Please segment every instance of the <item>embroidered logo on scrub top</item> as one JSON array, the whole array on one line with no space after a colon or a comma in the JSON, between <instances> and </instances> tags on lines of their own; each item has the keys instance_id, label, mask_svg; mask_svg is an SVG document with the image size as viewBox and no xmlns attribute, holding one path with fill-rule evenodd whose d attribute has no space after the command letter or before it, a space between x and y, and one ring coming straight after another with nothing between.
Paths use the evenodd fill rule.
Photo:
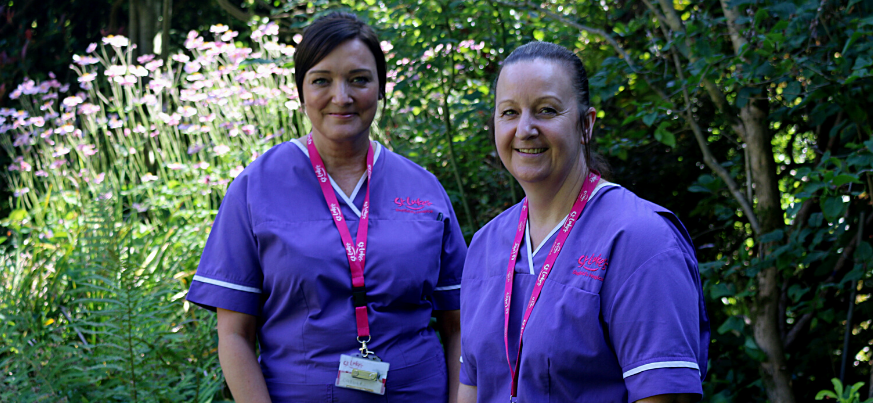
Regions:
<instances>
[{"instance_id":1,"label":"embroidered logo on scrub top","mask_svg":"<svg viewBox=\"0 0 873 403\"><path fill-rule=\"evenodd\" d=\"M578 260L578 267L585 270L573 270L573 275L589 277L602 282L604 277L595 275L591 272L606 271L608 266L608 259L603 259L599 253L597 256L589 255L582 255Z\"/></svg>"},{"instance_id":2,"label":"embroidered logo on scrub top","mask_svg":"<svg viewBox=\"0 0 873 403\"><path fill-rule=\"evenodd\" d=\"M423 200L419 198L413 199L409 197L404 198L398 197L394 199L394 203L399 207L394 210L400 212L404 212L417 214L424 213L432 213L433 209L428 209L426 208L434 204L428 200Z\"/></svg>"}]
</instances>

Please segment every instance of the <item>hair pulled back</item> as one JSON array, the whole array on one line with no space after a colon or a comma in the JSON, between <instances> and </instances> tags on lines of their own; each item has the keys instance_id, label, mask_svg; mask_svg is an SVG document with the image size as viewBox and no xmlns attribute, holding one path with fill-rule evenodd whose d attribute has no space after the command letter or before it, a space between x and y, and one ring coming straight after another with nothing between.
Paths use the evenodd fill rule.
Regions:
<instances>
[{"instance_id":1,"label":"hair pulled back","mask_svg":"<svg viewBox=\"0 0 873 403\"><path fill-rule=\"evenodd\" d=\"M517 48L506 58L499 69L493 85L495 95L500 74L505 67L515 63L524 61L543 60L553 62L565 67L568 72L572 75L571 80L578 105L580 130L584 131L588 129L587 113L590 106L590 98L587 72L580 58L575 54L564 47L550 42L532 41ZM605 160L598 155L591 152L591 143L593 139L593 128L590 128L592 135L583 145L585 163L588 168L598 171L605 178L610 175L610 170ZM488 127L492 140L494 136L494 113L492 112Z\"/></svg>"}]
</instances>

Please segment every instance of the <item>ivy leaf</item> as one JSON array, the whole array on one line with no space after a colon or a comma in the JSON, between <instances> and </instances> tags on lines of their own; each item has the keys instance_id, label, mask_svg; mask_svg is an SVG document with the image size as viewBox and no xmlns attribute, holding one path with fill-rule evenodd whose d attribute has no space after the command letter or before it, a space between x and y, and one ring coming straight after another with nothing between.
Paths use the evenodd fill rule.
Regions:
<instances>
[{"instance_id":1,"label":"ivy leaf","mask_svg":"<svg viewBox=\"0 0 873 403\"><path fill-rule=\"evenodd\" d=\"M853 255L854 260L857 262L862 262L873 258L873 246L872 248L868 242L862 241L857 247Z\"/></svg>"},{"instance_id":2,"label":"ivy leaf","mask_svg":"<svg viewBox=\"0 0 873 403\"><path fill-rule=\"evenodd\" d=\"M657 117L657 113L652 113L645 115L643 118L643 122L648 126L652 126Z\"/></svg>"},{"instance_id":3,"label":"ivy leaf","mask_svg":"<svg viewBox=\"0 0 873 403\"><path fill-rule=\"evenodd\" d=\"M673 133L666 129L667 126L669 126L669 122L662 122L658 127L655 132L655 138L660 142L671 147L675 147L675 137Z\"/></svg>"}]
</instances>

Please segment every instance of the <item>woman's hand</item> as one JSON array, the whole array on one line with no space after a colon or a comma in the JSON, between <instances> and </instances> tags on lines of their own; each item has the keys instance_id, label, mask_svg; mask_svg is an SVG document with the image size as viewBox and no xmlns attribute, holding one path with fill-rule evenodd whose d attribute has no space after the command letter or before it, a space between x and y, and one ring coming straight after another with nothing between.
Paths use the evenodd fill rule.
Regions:
<instances>
[{"instance_id":1,"label":"woman's hand","mask_svg":"<svg viewBox=\"0 0 873 403\"><path fill-rule=\"evenodd\" d=\"M218 351L220 363L227 383L236 402L241 403L271 403L271 401L264 378L255 354L255 343L257 331L255 316L217 308L219 343Z\"/></svg>"},{"instance_id":2,"label":"woman's hand","mask_svg":"<svg viewBox=\"0 0 873 403\"><path fill-rule=\"evenodd\" d=\"M458 402L458 395L460 364L460 310L453 310L451 311L435 311L433 315L437 318L436 328L440 333L442 339L445 346L445 353L448 375L448 379L449 403L454 403Z\"/></svg>"}]
</instances>

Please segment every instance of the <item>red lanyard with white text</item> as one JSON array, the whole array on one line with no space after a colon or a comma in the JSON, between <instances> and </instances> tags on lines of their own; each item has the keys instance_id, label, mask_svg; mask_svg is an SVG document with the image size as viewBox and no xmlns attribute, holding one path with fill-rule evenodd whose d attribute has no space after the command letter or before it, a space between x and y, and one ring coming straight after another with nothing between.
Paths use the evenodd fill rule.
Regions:
<instances>
[{"instance_id":1,"label":"red lanyard with white text","mask_svg":"<svg viewBox=\"0 0 873 403\"><path fill-rule=\"evenodd\" d=\"M364 286L364 270L365 265L368 223L368 217L372 170L374 161L374 153L372 145L369 145L366 162L368 183L364 202L361 214L356 243L353 243L348 227L344 220L338 201L330 184L324 163L314 144L311 132L307 137L307 145L312 165L336 226L340 234L349 262L352 279L355 312L358 340L362 345L360 349L362 355L366 357L374 352L367 350L367 344L371 339L370 335L366 302L366 294Z\"/></svg>"},{"instance_id":2,"label":"red lanyard with white text","mask_svg":"<svg viewBox=\"0 0 873 403\"><path fill-rule=\"evenodd\" d=\"M512 293L516 263L521 242L524 235L528 216L528 202L526 198L523 203L516 234L509 262L505 281L504 308L505 317L504 326L504 338L507 358L512 378L510 402L516 402L520 359L523 341L522 337L528 320L542 290L544 283L550 272L569 234L590 198L600 178L599 174L593 172L588 175L567 219L548 254L544 265L539 274L523 317L519 338L518 354L514 367L509 357L509 348L508 333Z\"/></svg>"}]
</instances>

